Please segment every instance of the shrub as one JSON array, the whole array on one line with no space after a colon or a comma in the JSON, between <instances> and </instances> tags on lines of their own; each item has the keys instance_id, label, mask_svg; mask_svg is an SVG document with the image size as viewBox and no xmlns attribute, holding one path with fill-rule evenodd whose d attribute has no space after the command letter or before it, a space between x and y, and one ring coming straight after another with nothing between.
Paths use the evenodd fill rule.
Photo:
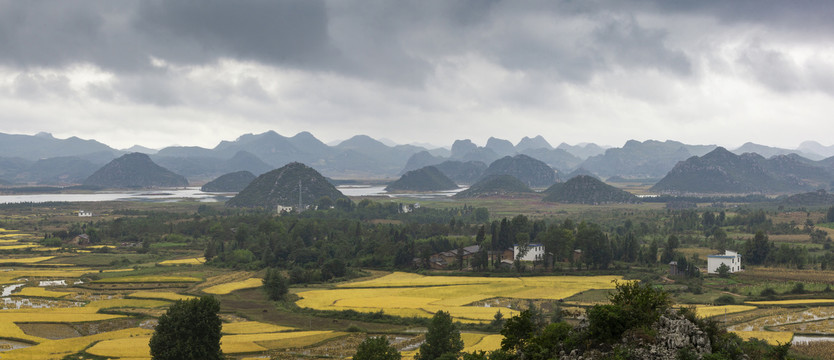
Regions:
<instances>
[{"instance_id":1,"label":"shrub","mask_svg":"<svg viewBox=\"0 0 834 360\"><path fill-rule=\"evenodd\" d=\"M714 300L714 304L719 305L731 305L735 304L735 299L733 296L725 294L720 296Z\"/></svg>"}]
</instances>

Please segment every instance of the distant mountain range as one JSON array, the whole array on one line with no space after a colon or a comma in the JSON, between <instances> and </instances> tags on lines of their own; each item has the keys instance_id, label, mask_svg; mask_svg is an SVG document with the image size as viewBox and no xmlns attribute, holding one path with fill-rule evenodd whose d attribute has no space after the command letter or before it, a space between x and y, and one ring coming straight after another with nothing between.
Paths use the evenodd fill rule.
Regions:
<instances>
[{"instance_id":1,"label":"distant mountain range","mask_svg":"<svg viewBox=\"0 0 834 360\"><path fill-rule=\"evenodd\" d=\"M547 166L538 170L542 174L555 170L556 178L566 179L579 174L606 179L652 183L668 175L673 176L657 186L657 191L703 191L718 193L728 190L741 191L811 191L816 187L829 189L832 181L825 173L811 168L834 169L834 146L824 146L814 142L803 142L798 149L785 149L749 143L728 152L752 161L751 152L762 156L755 161L762 169L760 173L774 178L769 180L743 178L726 180L740 185L728 186L715 179L709 186L682 186L680 170L670 173L679 163L704 156L718 147L714 145L690 145L675 141L628 141L621 147L606 148L595 144L568 145L564 143L554 147L541 136L526 137L514 145L508 140L492 137L481 147L467 139L456 140L450 147L433 149L412 145L394 145L363 135L358 135L333 145L325 144L306 131L289 137L270 131L261 134L245 134L232 141L223 141L213 148L174 146L157 150L136 146L127 150L148 154L154 163L186 178L192 183L205 183L227 173L246 171L259 175L293 162L301 162L334 179L393 179L409 171L432 165L458 184L473 184L486 175L494 174L487 168L506 157L526 156ZM127 153L96 141L76 138L58 139L47 133L32 135L0 134L0 178L7 184L71 185L81 183L108 162ZM523 178L529 174L514 174L532 187L550 186L544 182L535 184ZM773 174L774 169L790 173Z\"/></svg>"},{"instance_id":2,"label":"distant mountain range","mask_svg":"<svg viewBox=\"0 0 834 360\"><path fill-rule=\"evenodd\" d=\"M694 156L677 164L668 174L651 188L653 191L667 193L724 193L728 194L749 193L794 193L822 189L831 189L834 184L834 169L831 165L831 161L813 161L795 154L774 156L768 159L754 153L735 154L719 146L714 150L702 156Z\"/></svg>"}]
</instances>

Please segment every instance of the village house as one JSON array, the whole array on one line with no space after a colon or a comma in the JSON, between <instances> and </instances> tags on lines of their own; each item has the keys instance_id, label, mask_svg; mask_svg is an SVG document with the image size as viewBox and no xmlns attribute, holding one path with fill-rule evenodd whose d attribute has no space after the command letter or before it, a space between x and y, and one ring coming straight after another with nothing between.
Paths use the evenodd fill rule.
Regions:
<instances>
[{"instance_id":1,"label":"village house","mask_svg":"<svg viewBox=\"0 0 834 360\"><path fill-rule=\"evenodd\" d=\"M93 216L92 212L81 210L80 209L77 213L78 217L91 217Z\"/></svg>"},{"instance_id":2,"label":"village house","mask_svg":"<svg viewBox=\"0 0 834 360\"><path fill-rule=\"evenodd\" d=\"M725 253L722 255L707 255L708 267L708 274L718 274L718 269L722 264L726 264L729 268L729 272L733 273L741 270L741 255L734 251L729 250L725 250Z\"/></svg>"},{"instance_id":3,"label":"village house","mask_svg":"<svg viewBox=\"0 0 834 360\"><path fill-rule=\"evenodd\" d=\"M446 251L432 255L429 260L429 264L432 269L445 269L454 265L457 265L460 256L457 249ZM480 250L480 245L472 245L462 248L463 252L462 256L463 262L463 267L465 268L469 267L471 260Z\"/></svg>"},{"instance_id":4,"label":"village house","mask_svg":"<svg viewBox=\"0 0 834 360\"><path fill-rule=\"evenodd\" d=\"M513 259L525 261L543 261L545 258L545 249L543 244L535 243L527 246L527 251L522 258L518 258L521 251L521 247L516 244L513 248Z\"/></svg>"}]
</instances>

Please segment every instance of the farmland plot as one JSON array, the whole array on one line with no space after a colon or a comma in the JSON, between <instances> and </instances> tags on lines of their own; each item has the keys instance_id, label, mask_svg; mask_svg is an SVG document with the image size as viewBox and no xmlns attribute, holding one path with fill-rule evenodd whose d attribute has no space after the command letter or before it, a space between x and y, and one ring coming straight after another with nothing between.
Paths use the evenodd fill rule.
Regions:
<instances>
[{"instance_id":1,"label":"farmland plot","mask_svg":"<svg viewBox=\"0 0 834 360\"><path fill-rule=\"evenodd\" d=\"M518 311L504 307L490 307L481 300L499 297L521 299L562 299L588 289L614 289L613 280L622 280L617 276L595 276L591 277L571 276L551 276L524 278L498 278L476 277L432 276L396 272L389 275L366 281L341 284L336 289L304 291L296 294L302 298L296 305L321 310L351 310L363 312L383 312L391 315L404 316L430 317L439 310L448 311L456 320L464 322L484 322L492 320L496 312L500 311L506 317L517 315ZM480 307L466 305L481 301L486 306Z\"/></svg>"}]
</instances>

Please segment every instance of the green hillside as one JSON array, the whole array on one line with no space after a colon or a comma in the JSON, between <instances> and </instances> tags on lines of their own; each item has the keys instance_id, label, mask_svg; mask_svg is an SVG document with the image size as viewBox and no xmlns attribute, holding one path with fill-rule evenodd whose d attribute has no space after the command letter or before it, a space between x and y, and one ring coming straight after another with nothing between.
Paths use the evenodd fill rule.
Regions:
<instances>
[{"instance_id":1,"label":"green hillside","mask_svg":"<svg viewBox=\"0 0 834 360\"><path fill-rule=\"evenodd\" d=\"M130 153L113 160L88 177L83 184L89 186L98 186L108 188L142 188L165 187L184 187L189 184L185 177L174 173L158 165L152 161L148 155L140 153Z\"/></svg>"},{"instance_id":2,"label":"green hillside","mask_svg":"<svg viewBox=\"0 0 834 360\"><path fill-rule=\"evenodd\" d=\"M419 169L407 172L399 179L386 187L386 191L434 191L451 190L459 187L450 179L434 166L428 166Z\"/></svg>"},{"instance_id":3,"label":"green hillside","mask_svg":"<svg viewBox=\"0 0 834 360\"><path fill-rule=\"evenodd\" d=\"M294 162L261 175L255 179L235 196L225 204L229 207L251 207L274 208L279 205L284 206L296 206L301 202L302 206L311 205L325 195L334 201L346 197L323 176L315 170L301 163ZM301 190L299 200L299 185Z\"/></svg>"},{"instance_id":4,"label":"green hillside","mask_svg":"<svg viewBox=\"0 0 834 360\"><path fill-rule=\"evenodd\" d=\"M564 183L558 183L553 185L544 192L548 195L542 200L549 202L570 203L591 204L622 203L635 203L639 202L639 198L632 194L607 184L593 177L585 175L580 175L571 179Z\"/></svg>"},{"instance_id":5,"label":"green hillside","mask_svg":"<svg viewBox=\"0 0 834 360\"><path fill-rule=\"evenodd\" d=\"M524 193L533 193L534 191L520 180L511 175L493 175L482 180L474 184L469 188L455 195L458 198L474 198L496 196Z\"/></svg>"},{"instance_id":6,"label":"green hillside","mask_svg":"<svg viewBox=\"0 0 834 360\"><path fill-rule=\"evenodd\" d=\"M248 171L239 171L237 172L225 174L207 183L201 187L201 190L205 192L238 192L242 190L256 178L255 175Z\"/></svg>"}]
</instances>

